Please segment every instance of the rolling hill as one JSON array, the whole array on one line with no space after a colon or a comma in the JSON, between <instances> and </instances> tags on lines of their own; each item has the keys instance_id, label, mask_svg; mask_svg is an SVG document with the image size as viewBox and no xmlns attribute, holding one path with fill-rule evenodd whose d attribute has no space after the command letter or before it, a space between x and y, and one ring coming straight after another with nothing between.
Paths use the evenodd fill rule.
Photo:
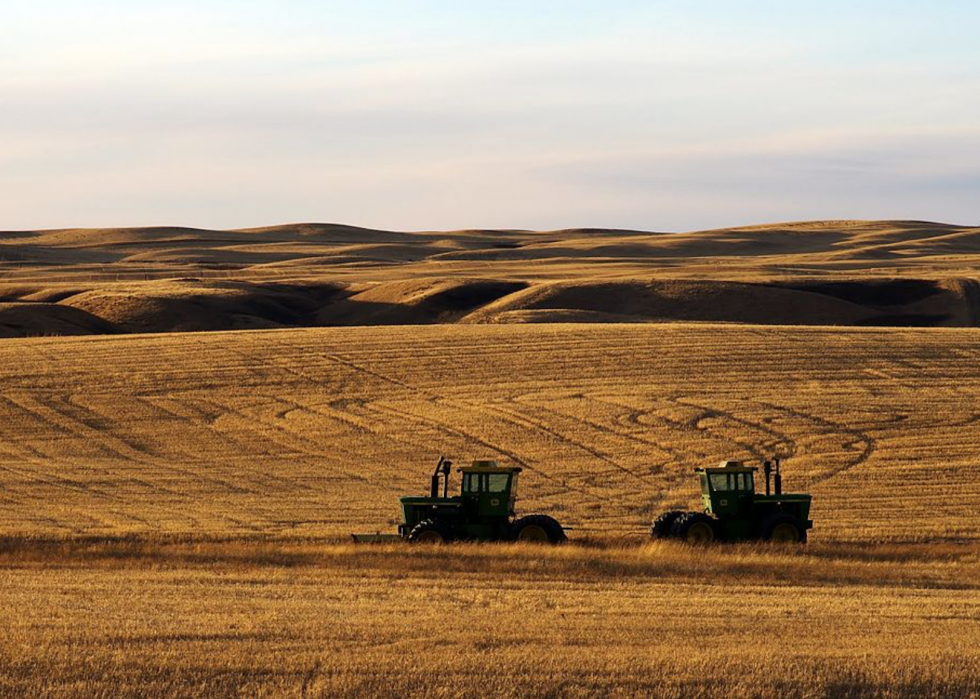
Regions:
<instances>
[{"instance_id":1,"label":"rolling hill","mask_svg":"<svg viewBox=\"0 0 980 699\"><path fill-rule=\"evenodd\" d=\"M30 311L32 322L0 320L0 336L161 332L325 326L556 322L623 323L702 321L766 324L918 327L972 327L980 324L980 292L976 272L980 258L980 228L920 222L823 221L683 233L654 233L617 230L394 232L325 224L303 224L231 231L178 228L81 229L0 233L0 297L10 317Z\"/></svg>"}]
</instances>

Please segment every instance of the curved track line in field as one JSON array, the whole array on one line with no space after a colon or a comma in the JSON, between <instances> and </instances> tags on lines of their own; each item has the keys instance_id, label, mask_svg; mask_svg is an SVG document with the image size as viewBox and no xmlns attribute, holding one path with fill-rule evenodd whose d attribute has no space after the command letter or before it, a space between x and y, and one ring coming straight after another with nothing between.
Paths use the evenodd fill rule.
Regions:
<instances>
[{"instance_id":1,"label":"curved track line in field","mask_svg":"<svg viewBox=\"0 0 980 699\"><path fill-rule=\"evenodd\" d=\"M763 453L754 443L728 437L722 437L707 427L700 425L705 419L720 418L768 436L773 444L773 449L783 458L788 458L796 454L796 443L792 438L766 424L738 417L731 412L699 404L679 396L672 396L667 399L679 406L693 408L703 412L685 423L674 423L695 431L711 435L718 439L738 445L761 461L767 458L772 454ZM771 409L780 410L774 406L762 403L757 404ZM779 450L779 445L784 445L784 449Z\"/></svg>"},{"instance_id":2,"label":"curved track line in field","mask_svg":"<svg viewBox=\"0 0 980 699\"><path fill-rule=\"evenodd\" d=\"M87 431L97 433L103 437L99 441L99 447L126 460L135 460L117 448L110 447L106 438L114 439L126 445L134 451L146 455L143 459L135 461L153 466L158 465L153 459L159 458L152 455L143 449L122 438L107 434L100 422L105 416L80 403L78 399L79 394L67 394L61 397L60 405L73 411L73 415L48 404L47 407L63 416L66 420L73 420L85 427ZM127 476L131 481L145 487L149 490L168 495L175 495L175 491L133 476ZM152 405L138 396L134 396L135 400L145 405ZM81 430L73 432L80 438L85 438ZM94 417L81 417L80 412Z\"/></svg>"},{"instance_id":3,"label":"curved track line in field","mask_svg":"<svg viewBox=\"0 0 980 699\"><path fill-rule=\"evenodd\" d=\"M292 411L288 411L282 418L286 419L294 412L307 412L324 417L342 423L355 432L380 437L384 436L379 430L371 428L368 424L361 424L366 421L355 419L356 413L349 409L352 405L363 408L366 402L362 399L348 399L340 398L325 401L308 403L302 408Z\"/></svg>"},{"instance_id":4,"label":"curved track line in field","mask_svg":"<svg viewBox=\"0 0 980 699\"><path fill-rule=\"evenodd\" d=\"M660 398L674 404L700 411L698 415L687 421L679 421L666 416L657 414L652 410L639 410L608 399L595 397L595 400L631 411L625 418L633 424L641 424L638 417L645 416L662 424L667 428L695 434L725 443L733 443L745 449L755 456L762 458L762 455L754 445L745 443L727 436L718 435L714 431L698 424L703 420L713 417L724 418L747 426L754 430L776 437L774 441L782 441L791 445L790 450L795 452L795 444L789 437L769 428L745 419L737 418L728 413L691 403L685 403L675 396ZM672 447L628 433L619 433L629 438L659 448L674 457L679 464L690 460L690 456Z\"/></svg>"},{"instance_id":5,"label":"curved track line in field","mask_svg":"<svg viewBox=\"0 0 980 699\"><path fill-rule=\"evenodd\" d=\"M19 475L25 478L50 485L66 488L107 500L114 500L118 501L124 499L68 479L57 477L46 477L39 473L30 471L24 471L7 466L5 470ZM21 452L20 456L40 467L50 468L52 461L50 457L32 446L25 444L17 444L14 448ZM56 428L54 424L19 403L8 395L0 396L0 400L6 403L30 418ZM4 443L4 448L9 451L12 446L8 443Z\"/></svg>"},{"instance_id":6,"label":"curved track line in field","mask_svg":"<svg viewBox=\"0 0 980 699\"><path fill-rule=\"evenodd\" d=\"M34 482L46 485L56 489L68 489L101 501L121 503L129 502L128 498L108 493L90 485L59 476L45 476L37 470L16 469L8 465L1 468L27 482ZM51 460L49 456L28 445L19 445L13 449L6 443L2 443L2 448L13 456L19 456L36 465L39 469L50 468ZM128 521L149 527L149 521L130 512L107 510L107 513ZM51 517L38 517L34 516L33 520L46 522L54 528L69 531L78 531L77 527ZM89 514L80 511L74 516L88 519L90 526L101 527L107 524L107 520L100 520ZM25 408L3 395L0 399L25 412ZM21 507L30 507L30 501L16 503ZM47 424L42 417L30 415L32 418Z\"/></svg>"},{"instance_id":7,"label":"curved track line in field","mask_svg":"<svg viewBox=\"0 0 980 699\"><path fill-rule=\"evenodd\" d=\"M220 410L223 415L241 419L244 423L257 422L265 426L270 432L266 437L284 447L305 456L312 457L322 456L323 446L311 438L287 428L284 424L272 423L257 416L249 416L241 411L211 400L206 401ZM244 360L243 368L261 379L269 378L260 369L272 369L302 379L311 386L322 385L322 380L303 372L234 347L223 348ZM289 408L282 413L283 417L293 410L306 410L307 406L286 400L278 395L252 394L285 405ZM370 374L370 371L347 362L338 357L318 352L317 356L339 363L355 370ZM311 446L298 448L294 444L288 444L272 436L278 432L284 432L292 438ZM196 340L198 346L207 347L202 340ZM398 384L394 380L378 375L382 379ZM267 450L267 455L276 456ZM311 447L316 450L310 452Z\"/></svg>"},{"instance_id":8,"label":"curved track line in field","mask_svg":"<svg viewBox=\"0 0 980 699\"><path fill-rule=\"evenodd\" d=\"M234 445L239 453L245 454L250 452L256 447L238 439L231 433L215 428L213 422L208 422L207 413L201 410L187 409L188 400L178 401L172 397L137 395L136 397L146 404L150 405L164 413L178 419L182 422L207 428L209 433L228 444ZM189 400L206 403L219 408L219 413L224 407L215 401L206 398L195 396L188 396ZM264 445L260 450L260 454L264 456L275 456ZM175 405L162 405L160 400Z\"/></svg>"},{"instance_id":9,"label":"curved track line in field","mask_svg":"<svg viewBox=\"0 0 980 699\"><path fill-rule=\"evenodd\" d=\"M367 368L356 363L352 360L346 359L337 354L318 353L320 357L362 373L372 376L382 381L411 391L425 394L429 393L427 390L388 376L372 369Z\"/></svg>"},{"instance_id":10,"label":"curved track line in field","mask_svg":"<svg viewBox=\"0 0 980 699\"><path fill-rule=\"evenodd\" d=\"M361 399L340 399L304 404L290 401L262 393L256 395L269 401L258 408L278 403L290 406L284 413L302 412L344 424L354 432L374 438L405 442L422 447L427 445L403 439L394 440L388 435L365 424L366 420L357 420L354 413L338 410L334 405L339 404L345 405L356 404L370 410ZM248 423L258 423L270 430L288 434L293 440L300 440L311 446L297 451L295 446L270 436L267 432L258 433L258 437L273 441L310 460L312 468L316 468L315 464L323 465L325 450L323 444L304 432L291 429L278 423L289 421L285 420L273 422L248 415L240 411L233 411L217 402L205 400L218 409L224 409L226 414ZM387 494L388 490L385 484L346 470L342 472L345 478L357 482L360 489L369 488L376 490L380 494ZM303 483L297 479L288 479L262 470L262 477L276 479L293 487L313 493L321 492L319 488ZM283 456L270 450L265 453L274 458ZM298 521L304 523L314 523L318 521L303 519Z\"/></svg>"},{"instance_id":11,"label":"curved track line in field","mask_svg":"<svg viewBox=\"0 0 980 699\"><path fill-rule=\"evenodd\" d=\"M680 452L673 448L651 439L645 438L627 431L615 429L611 426L593 421L586 418L575 418L602 433L621 438L646 446L652 446L670 457L666 461L654 463L654 465L659 467L662 476L665 468L671 462L670 458L676 459L679 464L682 460ZM616 424L623 425L624 421L633 425L640 426L639 415L651 414L650 411L643 411L608 399L604 397L589 394L579 396L593 402L623 409L623 413L617 413L614 419ZM561 415L566 415L556 409L539 406L544 410Z\"/></svg>"},{"instance_id":12,"label":"curved track line in field","mask_svg":"<svg viewBox=\"0 0 980 699\"><path fill-rule=\"evenodd\" d=\"M608 428L610 432L646 446L651 446L664 452L670 458L662 462L654 464L660 468L659 472L665 482L664 490L668 490L687 482L687 471L670 472L667 467L671 462L681 466L692 460L688 455L677 449L657 441L627 432ZM672 428L672 422L660 416L654 414L652 410L646 411L634 408L603 397L591 396L592 400L616 407L624 408L626 413L617 417L617 421L620 425L624 419L630 424L643 425L638 419L642 416L648 416Z\"/></svg>"},{"instance_id":13,"label":"curved track line in field","mask_svg":"<svg viewBox=\"0 0 980 699\"><path fill-rule=\"evenodd\" d=\"M258 374L260 378L267 378L253 367L260 367L276 370L302 379L311 386L322 385L322 380L306 373L278 363L269 363L262 358L235 348L226 348L246 361L245 367L251 369L253 374ZM316 352L316 356L348 368L354 371L372 376L381 380L426 396L427 392L421 389L380 374L336 355ZM301 439L307 443L315 446L316 452L302 452L305 456L323 458L323 445L308 437L286 429L281 425L270 425L266 423L267 427L277 430L282 430L294 437ZM311 411L308 405L303 405L293 402L291 408L298 410L306 410L323 416L323 412ZM386 437L380 431L359 426L357 427L378 437ZM261 394L265 398L283 403L289 403L280 397ZM243 419L249 419L239 411L235 412ZM383 490L383 485L375 484L379 490ZM327 417L336 419L335 415L324 415ZM357 424L351 421L344 421L348 424Z\"/></svg>"},{"instance_id":14,"label":"curved track line in field","mask_svg":"<svg viewBox=\"0 0 980 699\"><path fill-rule=\"evenodd\" d=\"M224 480L206 476L199 472L177 467L167 460L151 455L120 437L113 435L43 403L34 397L28 398L21 397L22 401L35 402L33 406L18 402L14 403L38 420L48 425L56 431L66 431L81 440L91 441L122 460L149 466L185 477L191 481L198 480L228 489L229 491L250 494L255 493Z\"/></svg>"},{"instance_id":15,"label":"curved track line in field","mask_svg":"<svg viewBox=\"0 0 980 699\"><path fill-rule=\"evenodd\" d=\"M649 483L649 478L632 470L593 448L555 430L542 421L537 420L517 411L511 411L489 403L474 405L468 401L456 401L457 403L467 405L474 409L501 415L525 426L551 435L560 441L579 449L601 461L630 476ZM590 423L541 406L534 406L538 409L586 424ZM452 404L449 400L442 403Z\"/></svg>"},{"instance_id":16,"label":"curved track line in field","mask_svg":"<svg viewBox=\"0 0 980 699\"><path fill-rule=\"evenodd\" d=\"M371 408L396 415L406 420L419 422L428 425L437 431L452 437L456 437L468 442L476 443L491 451L504 455L523 468L538 475L565 490L573 491L599 502L606 502L607 499L574 485L569 484L542 470L530 465L527 461L514 452L506 449L487 440L460 429L447 427L444 423L409 412L388 406L375 405Z\"/></svg>"},{"instance_id":17,"label":"curved track line in field","mask_svg":"<svg viewBox=\"0 0 980 699\"><path fill-rule=\"evenodd\" d=\"M601 393L590 392L565 395L550 390L544 391L530 391L519 394L514 398L513 402L536 405L533 401L542 398L550 400L556 398L585 398L589 400L622 409L625 414L617 416L616 422L621 425L626 421L630 424L640 426L639 416L645 416L668 428L696 434L727 442L731 439L714 436L687 423L678 421L665 416L656 414L653 409L645 410L613 400L606 395L610 386L603 386ZM689 455L670 446L626 431L616 430L609 426L586 420L582 420L597 429L642 444L656 447L676 459L678 464L690 459ZM673 398L657 395L658 400L676 403ZM557 414L565 414L556 410Z\"/></svg>"},{"instance_id":18,"label":"curved track line in field","mask_svg":"<svg viewBox=\"0 0 980 699\"><path fill-rule=\"evenodd\" d=\"M200 399L212 406L220 413L213 422L213 429L222 434L228 434L220 423L226 421L233 423L237 421L244 426L254 425L264 427L264 430L250 430L259 441L279 445L283 450L291 454L308 457L322 456L323 446L313 437L308 436L306 432L294 430L287 424L288 420L276 419L273 406L287 406L283 413L306 410L306 406L278 396L264 393L252 392L249 397L263 399L261 403L256 402L248 406L255 413L249 413L214 400L205 398ZM272 457L282 456L282 453L275 453L266 446L262 446L263 454ZM266 418L261 413L269 408L273 409L273 419Z\"/></svg>"},{"instance_id":19,"label":"curved track line in field","mask_svg":"<svg viewBox=\"0 0 980 699\"><path fill-rule=\"evenodd\" d=\"M82 493L98 499L110 501L123 501L121 497L112 495L69 479L53 476L46 476L36 471L25 470L6 465L1 469L28 481L33 481L58 488L64 488ZM6 451L12 456L23 458L39 466L50 466L50 460L32 448L25 446L16 447L21 453L17 453L5 446Z\"/></svg>"},{"instance_id":20,"label":"curved track line in field","mask_svg":"<svg viewBox=\"0 0 980 699\"><path fill-rule=\"evenodd\" d=\"M269 448L270 443L282 446L287 451L287 456L310 457L322 457L322 447L315 450L299 449L293 444L287 444L283 439L278 439L273 435L284 432L295 440L301 440L310 444L316 444L312 439L257 416L249 416L237 410L233 410L217 401L201 397L194 399L210 405L219 413L210 426L211 432L227 442L238 447L238 453L246 460L245 464L239 463L229 466L237 472L247 472L267 483L275 482L296 490L314 491L314 489L298 480L279 475L272 471L259 469L248 464L248 457L259 456L277 459L285 455L281 452L274 452ZM226 417L232 421L239 419L246 425L260 425L266 427L268 431L250 430L253 439L235 437L242 432L227 431L218 421ZM252 394L260 398L266 398L268 402L254 405L258 410L282 401L260 394ZM256 441L262 445L256 448Z\"/></svg>"},{"instance_id":21,"label":"curved track line in field","mask_svg":"<svg viewBox=\"0 0 980 699\"><path fill-rule=\"evenodd\" d=\"M809 413L805 413L783 406L777 406L763 402L761 405L818 425L826 430L821 434L848 436L855 441L842 443L846 451L852 451L849 446L861 446L861 452L838 468L832 470L826 475L816 477L811 480L811 486L824 482L842 474L867 461L876 450L876 443L874 439L862 431L844 427L834 422Z\"/></svg>"},{"instance_id":22,"label":"curved track line in field","mask_svg":"<svg viewBox=\"0 0 980 699\"><path fill-rule=\"evenodd\" d=\"M239 486L221 478L205 475L199 471L175 466L172 459L154 454L122 437L108 433L97 420L79 415L78 411L101 417L89 408L81 404L72 396L68 396L61 404L66 407L72 406L75 410L75 415L51 406L46 406L70 423L65 427L84 440L87 434L95 437L100 446L117 455L122 459L146 465L165 471L182 475L192 480L199 480L242 494L258 494L257 491ZM173 490L162 489L163 493L175 494ZM81 428L71 426L71 421ZM159 485L152 488L159 489Z\"/></svg>"},{"instance_id":23,"label":"curved track line in field","mask_svg":"<svg viewBox=\"0 0 980 699\"><path fill-rule=\"evenodd\" d=\"M685 460L677 450L654 441L640 437L629 432L620 431L604 424L542 405L538 401L542 399L551 400L558 398L586 400L601 403L628 411L632 408L590 393L577 392L569 394L550 390L538 390L514 394L509 399L508 404L525 406L556 415L567 420L580 422L603 434L628 440L646 446L652 446L681 463ZM641 473L620 464L581 443L547 428L542 429L558 438L584 450L588 453L639 479L652 483L650 474ZM654 462L654 466L659 467L659 474L664 475L667 464L672 462L668 459L662 462ZM623 416L617 416L617 421L621 420Z\"/></svg>"},{"instance_id":24,"label":"curved track line in field","mask_svg":"<svg viewBox=\"0 0 980 699\"><path fill-rule=\"evenodd\" d=\"M555 484L603 503L605 499L577 486L568 484L532 466L525 460L513 452L477 436L456 428L451 428L440 422L411 413L401 411L392 407L372 404L371 409L385 411L424 423L445 434L462 438L467 441L476 442L486 448L506 456L527 470L538 474ZM458 407L448 400L440 398L431 391L390 377L334 354L321 354L321 356L363 373L416 393L426 398L431 402ZM470 406L462 406L471 410Z\"/></svg>"},{"instance_id":25,"label":"curved track line in field","mask_svg":"<svg viewBox=\"0 0 980 699\"><path fill-rule=\"evenodd\" d=\"M362 373L399 387L425 396L434 398L431 393L424 389L406 383L359 365L336 354L318 352L314 354L321 358L348 368L358 373ZM280 371L303 379L312 386L322 385L321 380L306 373L278 363L268 364L261 358L240 350L232 348L227 348L232 352L245 359L249 367L262 366ZM292 403L291 408L298 410L309 410L309 406L296 403ZM288 404L290 402L277 396L262 395L266 398ZM322 453L322 446L307 437L300 437L306 441L317 445L318 449L317 454ZM375 434L381 434L375 430L359 426L360 429L364 429ZM351 421L345 421L349 424L356 425ZM286 410L284 415L292 411ZM289 434L295 434L288 430Z\"/></svg>"}]
</instances>

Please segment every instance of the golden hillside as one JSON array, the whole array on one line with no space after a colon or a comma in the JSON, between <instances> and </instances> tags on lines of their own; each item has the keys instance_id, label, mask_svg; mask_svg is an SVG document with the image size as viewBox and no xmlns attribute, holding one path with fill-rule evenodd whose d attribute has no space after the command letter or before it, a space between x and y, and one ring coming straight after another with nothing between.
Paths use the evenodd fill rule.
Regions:
<instances>
[{"instance_id":1,"label":"golden hillside","mask_svg":"<svg viewBox=\"0 0 980 699\"><path fill-rule=\"evenodd\" d=\"M328 326L466 323L709 321L772 324L965 327L980 324L980 291L975 274L980 260L980 228L921 222L825 221L681 233L656 233L616 230L393 232L325 224L305 224L230 231L177 228L85 229L0 233L0 337Z\"/></svg>"}]
</instances>

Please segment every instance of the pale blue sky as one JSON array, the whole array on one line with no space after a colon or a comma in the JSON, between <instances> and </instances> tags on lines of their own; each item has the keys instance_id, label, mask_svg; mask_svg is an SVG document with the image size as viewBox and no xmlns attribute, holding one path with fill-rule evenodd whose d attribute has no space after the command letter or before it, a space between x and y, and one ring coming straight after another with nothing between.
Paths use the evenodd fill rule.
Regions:
<instances>
[{"instance_id":1,"label":"pale blue sky","mask_svg":"<svg viewBox=\"0 0 980 699\"><path fill-rule=\"evenodd\" d=\"M176 0L161 2L5 0L0 6L0 229L169 224L228 228L298 221L330 221L397 229L594 226L670 230L812 218L922 218L980 224L980 3L972 1L763 2L759 1L406 0L343 2Z\"/></svg>"}]
</instances>

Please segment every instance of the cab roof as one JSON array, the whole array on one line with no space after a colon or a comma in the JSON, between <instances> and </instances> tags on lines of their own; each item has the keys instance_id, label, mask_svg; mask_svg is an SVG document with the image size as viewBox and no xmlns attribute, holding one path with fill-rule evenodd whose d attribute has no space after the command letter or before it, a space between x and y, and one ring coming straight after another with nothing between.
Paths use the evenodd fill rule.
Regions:
<instances>
[{"instance_id":1,"label":"cab roof","mask_svg":"<svg viewBox=\"0 0 980 699\"><path fill-rule=\"evenodd\" d=\"M471 465L460 467L456 470L462 473L517 473L523 470L521 467L513 466L499 466L497 462L493 460L474 460Z\"/></svg>"},{"instance_id":2,"label":"cab roof","mask_svg":"<svg viewBox=\"0 0 980 699\"><path fill-rule=\"evenodd\" d=\"M716 467L700 467L694 470L698 472L709 473L747 473L756 472L759 468L751 466L746 466L742 461L723 461Z\"/></svg>"}]
</instances>

